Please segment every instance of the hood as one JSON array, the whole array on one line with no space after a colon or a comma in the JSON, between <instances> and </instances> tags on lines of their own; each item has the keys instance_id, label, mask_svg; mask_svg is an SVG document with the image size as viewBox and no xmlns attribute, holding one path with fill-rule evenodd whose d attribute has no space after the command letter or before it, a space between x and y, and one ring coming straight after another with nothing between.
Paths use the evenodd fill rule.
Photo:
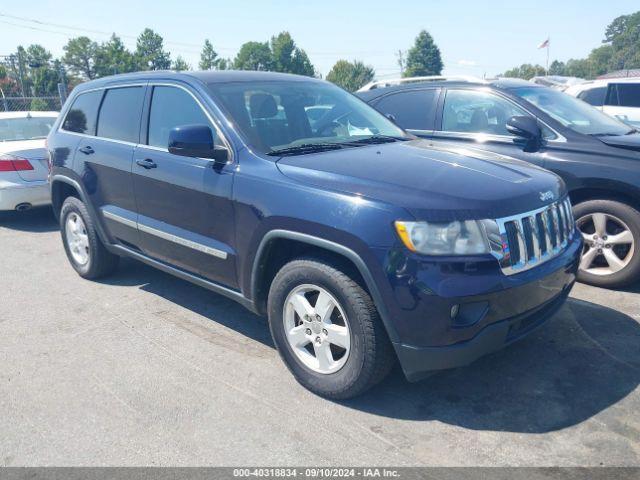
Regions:
<instances>
[{"instance_id":1,"label":"hood","mask_svg":"<svg viewBox=\"0 0 640 480\"><path fill-rule=\"evenodd\" d=\"M604 136L596 137L602 142L607 145L614 147L637 151L640 152L640 133L633 133L633 134L613 136Z\"/></svg>"},{"instance_id":2,"label":"hood","mask_svg":"<svg viewBox=\"0 0 640 480\"><path fill-rule=\"evenodd\" d=\"M435 146L422 139L381 145L351 148L306 155L284 157L278 160L277 165L283 174L295 180L322 188L365 197L404 208L418 219L437 221L460 219L500 218L537 209L564 196L565 188L561 179L550 172L510 157L463 148Z\"/></svg>"}]
</instances>

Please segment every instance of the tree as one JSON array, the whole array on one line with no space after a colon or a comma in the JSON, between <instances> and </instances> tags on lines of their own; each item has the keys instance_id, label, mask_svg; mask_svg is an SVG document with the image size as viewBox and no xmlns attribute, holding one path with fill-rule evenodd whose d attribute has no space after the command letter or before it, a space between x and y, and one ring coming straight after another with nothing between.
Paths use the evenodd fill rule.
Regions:
<instances>
[{"instance_id":1,"label":"tree","mask_svg":"<svg viewBox=\"0 0 640 480\"><path fill-rule=\"evenodd\" d=\"M175 71L182 71L189 70L192 68L191 67L181 55L178 55L173 63L172 67L171 69Z\"/></svg>"},{"instance_id":2,"label":"tree","mask_svg":"<svg viewBox=\"0 0 640 480\"><path fill-rule=\"evenodd\" d=\"M134 56L125 46L120 38L114 33L108 41L100 44L96 51L95 66L95 72L97 77L123 73L131 72L136 70L136 64Z\"/></svg>"},{"instance_id":3,"label":"tree","mask_svg":"<svg viewBox=\"0 0 640 480\"><path fill-rule=\"evenodd\" d=\"M85 79L90 80L96 78L95 67L95 60L98 47L97 43L85 36L81 36L69 40L67 44L63 47L64 52L63 61L66 66L74 73L79 75Z\"/></svg>"},{"instance_id":4,"label":"tree","mask_svg":"<svg viewBox=\"0 0 640 480\"><path fill-rule=\"evenodd\" d=\"M523 79L528 80L536 76L542 76L546 74L545 68L540 65L522 64L521 66L508 70L499 76L511 78L519 78Z\"/></svg>"},{"instance_id":5,"label":"tree","mask_svg":"<svg viewBox=\"0 0 640 480\"><path fill-rule=\"evenodd\" d=\"M204 45L200 56L199 69L202 70L212 70L217 68L219 63L221 59L219 58L217 53L214 49L211 43L208 39L205 39Z\"/></svg>"},{"instance_id":6,"label":"tree","mask_svg":"<svg viewBox=\"0 0 640 480\"><path fill-rule=\"evenodd\" d=\"M284 31L277 35L272 37L270 43L271 52L273 57L273 70L280 72L290 73L309 76L315 76L315 69L311 63L305 51L297 47L289 32Z\"/></svg>"},{"instance_id":7,"label":"tree","mask_svg":"<svg viewBox=\"0 0 640 480\"><path fill-rule=\"evenodd\" d=\"M427 31L422 30L417 37L414 45L408 52L406 63L406 69L403 74L404 77L420 76L439 75L441 74L443 67L440 50L435 43L431 35Z\"/></svg>"},{"instance_id":8,"label":"tree","mask_svg":"<svg viewBox=\"0 0 640 480\"><path fill-rule=\"evenodd\" d=\"M350 62L346 60L339 60L327 75L326 80L331 82L346 90L354 92L369 82L373 80L375 73L373 68L364 64L363 62L359 61Z\"/></svg>"},{"instance_id":9,"label":"tree","mask_svg":"<svg viewBox=\"0 0 640 480\"><path fill-rule=\"evenodd\" d=\"M137 45L135 55L138 70L165 70L171 68L171 64L170 53L165 51L163 45L163 37L156 33L151 28L146 28L140 35L137 40Z\"/></svg>"},{"instance_id":10,"label":"tree","mask_svg":"<svg viewBox=\"0 0 640 480\"><path fill-rule=\"evenodd\" d=\"M549 74L552 75L566 75L566 66L564 62L556 60L555 60L550 64L549 69Z\"/></svg>"},{"instance_id":11,"label":"tree","mask_svg":"<svg viewBox=\"0 0 640 480\"><path fill-rule=\"evenodd\" d=\"M233 62L233 67L238 70L258 70L267 71L273 69L274 61L272 53L269 44L260 42L251 41L243 44Z\"/></svg>"}]
</instances>

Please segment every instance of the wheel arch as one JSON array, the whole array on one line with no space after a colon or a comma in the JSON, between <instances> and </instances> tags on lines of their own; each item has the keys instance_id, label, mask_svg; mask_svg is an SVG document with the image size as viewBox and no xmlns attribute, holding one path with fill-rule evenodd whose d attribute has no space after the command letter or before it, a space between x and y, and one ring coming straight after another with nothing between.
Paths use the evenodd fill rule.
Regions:
<instances>
[{"instance_id":1,"label":"wheel arch","mask_svg":"<svg viewBox=\"0 0 640 480\"><path fill-rule=\"evenodd\" d=\"M569 193L570 198L573 206L586 201L595 200L608 200L617 201L631 206L640 212L640 191L634 191L630 190L629 186L623 183L608 183L605 185L597 183L587 184L578 188L572 189Z\"/></svg>"},{"instance_id":2,"label":"wheel arch","mask_svg":"<svg viewBox=\"0 0 640 480\"><path fill-rule=\"evenodd\" d=\"M377 285L370 270L362 258L353 250L341 244L322 238L303 233L285 230L271 230L264 235L258 247L251 271L251 287L250 296L258 312L262 314L266 313L266 303L270 284L276 273L284 264L293 259L302 256L314 256L330 261L343 269L370 294L385 326L389 337L392 342L397 341L398 337L396 330L392 323Z\"/></svg>"}]
</instances>

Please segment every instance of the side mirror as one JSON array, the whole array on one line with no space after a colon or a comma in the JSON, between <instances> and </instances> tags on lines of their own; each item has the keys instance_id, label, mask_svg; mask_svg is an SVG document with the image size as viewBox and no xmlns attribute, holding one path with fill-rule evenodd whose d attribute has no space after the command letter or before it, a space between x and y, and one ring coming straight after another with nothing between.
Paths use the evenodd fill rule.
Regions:
<instances>
[{"instance_id":1,"label":"side mirror","mask_svg":"<svg viewBox=\"0 0 640 480\"><path fill-rule=\"evenodd\" d=\"M542 141L542 131L536 119L529 116L513 116L506 122L506 128L508 132L526 141L525 151L534 151L539 147Z\"/></svg>"},{"instance_id":2,"label":"side mirror","mask_svg":"<svg viewBox=\"0 0 640 480\"><path fill-rule=\"evenodd\" d=\"M182 156L212 159L218 162L226 162L228 159L228 151L225 147L215 146L215 138L211 128L206 125L184 125L173 128L169 133L168 146L169 153Z\"/></svg>"}]
</instances>

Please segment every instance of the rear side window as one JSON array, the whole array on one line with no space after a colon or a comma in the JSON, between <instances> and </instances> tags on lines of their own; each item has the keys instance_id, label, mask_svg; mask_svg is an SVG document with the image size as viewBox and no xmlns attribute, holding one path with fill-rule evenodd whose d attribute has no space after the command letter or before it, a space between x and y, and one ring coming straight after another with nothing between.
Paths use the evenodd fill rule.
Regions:
<instances>
[{"instance_id":1,"label":"rear side window","mask_svg":"<svg viewBox=\"0 0 640 480\"><path fill-rule=\"evenodd\" d=\"M433 130L433 113L437 96L438 90L434 89L427 89L425 90L417 90L407 91L391 94L384 97L375 104L375 108L386 115L392 115L398 125L403 128L417 130Z\"/></svg>"},{"instance_id":2,"label":"rear side window","mask_svg":"<svg viewBox=\"0 0 640 480\"><path fill-rule=\"evenodd\" d=\"M640 83L621 83L619 84L610 84L606 104L611 106L632 107L640 107Z\"/></svg>"},{"instance_id":3,"label":"rear side window","mask_svg":"<svg viewBox=\"0 0 640 480\"><path fill-rule=\"evenodd\" d=\"M170 131L177 126L190 125L206 125L212 128L211 123L202 109L189 93L177 87L157 86L153 88L153 94L149 116L148 145L166 149L168 145L168 139Z\"/></svg>"},{"instance_id":4,"label":"rear side window","mask_svg":"<svg viewBox=\"0 0 640 480\"><path fill-rule=\"evenodd\" d=\"M602 106L604 103L607 91L607 87L598 87L582 91L578 94L578 98L593 106Z\"/></svg>"},{"instance_id":5,"label":"rear side window","mask_svg":"<svg viewBox=\"0 0 640 480\"><path fill-rule=\"evenodd\" d=\"M80 94L74 101L63 122L62 127L66 131L91 135L95 135L97 114L103 93L103 90Z\"/></svg>"},{"instance_id":6,"label":"rear side window","mask_svg":"<svg viewBox=\"0 0 640 480\"><path fill-rule=\"evenodd\" d=\"M123 88L115 88L107 90L99 114L97 129L97 136L105 138L129 142L134 143L138 143L138 136L141 112L144 96L144 87L125 87Z\"/></svg>"}]
</instances>

